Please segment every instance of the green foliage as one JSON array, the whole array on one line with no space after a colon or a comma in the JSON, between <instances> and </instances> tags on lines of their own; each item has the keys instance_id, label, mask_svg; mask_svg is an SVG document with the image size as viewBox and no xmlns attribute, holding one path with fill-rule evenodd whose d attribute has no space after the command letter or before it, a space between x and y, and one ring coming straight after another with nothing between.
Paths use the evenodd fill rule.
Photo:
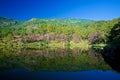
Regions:
<instances>
[{"instance_id":1,"label":"green foliage","mask_svg":"<svg viewBox=\"0 0 120 80\"><path fill-rule=\"evenodd\" d=\"M2 40L0 40L0 49L13 50L21 50L23 47L23 42L22 44L21 40L12 40L8 37L7 37Z\"/></svg>"},{"instance_id":2,"label":"green foliage","mask_svg":"<svg viewBox=\"0 0 120 80\"><path fill-rule=\"evenodd\" d=\"M110 34L108 38L109 39L108 42L109 43L113 45L115 45L120 44L120 22L116 23L118 24L115 24L111 30Z\"/></svg>"},{"instance_id":3,"label":"green foliage","mask_svg":"<svg viewBox=\"0 0 120 80\"><path fill-rule=\"evenodd\" d=\"M16 21L12 19L0 17L0 39L7 39L12 40L21 39L22 43L30 43L34 45L34 42L38 43L38 42L42 43L46 42L51 45L54 44L65 43L65 45L69 47L71 45L70 42L76 43L80 43L82 44L87 41L89 41L86 45L89 43L94 44L102 44L100 43L106 44L106 42L108 39L107 37L111 35L109 34L114 25L120 21L120 19L114 19L110 21L96 21L81 19L72 19L68 18L58 19L43 19L33 18L27 21ZM114 39L116 43L119 37L115 37ZM52 42L57 42L55 43L50 43ZM116 34L113 32L111 32L112 35L112 33ZM58 46L57 44L56 46ZM84 42L81 42L82 41Z\"/></svg>"},{"instance_id":4,"label":"green foliage","mask_svg":"<svg viewBox=\"0 0 120 80\"><path fill-rule=\"evenodd\" d=\"M46 42L34 42L32 43L27 43L23 45L24 48L31 49L38 49L47 48L48 46Z\"/></svg>"}]
</instances>

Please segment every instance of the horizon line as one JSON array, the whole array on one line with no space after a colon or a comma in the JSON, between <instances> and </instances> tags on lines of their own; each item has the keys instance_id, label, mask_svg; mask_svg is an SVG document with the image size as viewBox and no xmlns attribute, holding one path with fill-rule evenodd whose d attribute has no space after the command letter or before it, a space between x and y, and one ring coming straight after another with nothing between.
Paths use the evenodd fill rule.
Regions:
<instances>
[{"instance_id":1,"label":"horizon line","mask_svg":"<svg viewBox=\"0 0 120 80\"><path fill-rule=\"evenodd\" d=\"M82 19L87 20L100 21L108 21L116 19L119 19L120 17L108 19L95 19L87 18L83 18L77 17L79 18L75 17L32 17L28 19L19 19L11 17L4 16L0 16L1 17L15 20L27 21L33 19L33 18L38 19Z\"/></svg>"}]
</instances>

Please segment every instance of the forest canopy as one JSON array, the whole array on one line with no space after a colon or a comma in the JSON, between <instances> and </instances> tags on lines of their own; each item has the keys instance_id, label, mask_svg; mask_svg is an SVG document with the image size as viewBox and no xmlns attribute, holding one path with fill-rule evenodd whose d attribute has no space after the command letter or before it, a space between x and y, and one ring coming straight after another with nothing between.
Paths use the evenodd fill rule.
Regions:
<instances>
[{"instance_id":1,"label":"forest canopy","mask_svg":"<svg viewBox=\"0 0 120 80\"><path fill-rule=\"evenodd\" d=\"M19 40L16 42L20 42L19 41L24 44L38 42L36 43L41 43L41 42L46 44L53 43L65 43L69 44L74 43L78 43L95 44L105 44L109 41L110 37L114 37L114 35L112 36L109 35L113 32L110 33L111 29L119 22L120 22L120 18L115 19L111 20L105 21L104 20L98 21L83 19L64 18L58 19L60 18L54 19L45 19L33 18L27 21L21 21L10 19L11 18L0 17L0 42L3 43L9 43L10 40L12 44L14 41L15 40Z\"/></svg>"}]
</instances>

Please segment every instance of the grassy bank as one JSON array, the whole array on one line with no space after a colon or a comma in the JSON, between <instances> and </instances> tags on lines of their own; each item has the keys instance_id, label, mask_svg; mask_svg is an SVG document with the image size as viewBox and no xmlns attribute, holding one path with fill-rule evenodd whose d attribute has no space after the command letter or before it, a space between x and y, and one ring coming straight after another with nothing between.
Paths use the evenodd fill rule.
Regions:
<instances>
[{"instance_id":1,"label":"grassy bank","mask_svg":"<svg viewBox=\"0 0 120 80\"><path fill-rule=\"evenodd\" d=\"M7 49L15 50L16 48L16 50L21 49L37 49L52 48L68 48L72 49L77 47L81 49L82 50L89 50L91 48L97 48L102 49L107 45L105 44L90 44L90 42L86 40L82 40L81 42L76 43L72 41L68 42L62 42L52 41L48 43L49 42L41 42L43 41L28 43L24 43L20 40L12 40L8 41L4 40L1 40L0 43L0 48Z\"/></svg>"},{"instance_id":2,"label":"grassy bank","mask_svg":"<svg viewBox=\"0 0 120 80\"><path fill-rule=\"evenodd\" d=\"M27 43L23 43L19 40L15 40L7 41L2 40L1 42L0 40L0 48L15 49L23 49L21 48L30 49L36 49L51 48L67 48L65 47L70 48L72 48L70 49L77 47L83 50L88 50L91 46L87 40L82 41L78 43L72 42L74 41L66 42L67 43L63 42L59 42L53 41L48 43L46 42L37 42Z\"/></svg>"}]
</instances>

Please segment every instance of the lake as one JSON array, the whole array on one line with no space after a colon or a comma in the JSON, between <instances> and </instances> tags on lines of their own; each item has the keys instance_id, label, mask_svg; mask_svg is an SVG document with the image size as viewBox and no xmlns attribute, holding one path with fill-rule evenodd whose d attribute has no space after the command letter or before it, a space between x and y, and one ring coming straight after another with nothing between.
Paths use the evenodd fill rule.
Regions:
<instances>
[{"instance_id":1,"label":"lake","mask_svg":"<svg viewBox=\"0 0 120 80\"><path fill-rule=\"evenodd\" d=\"M110 65L106 62L104 58L101 54L100 51L98 51L91 49L87 51L84 51L78 48L71 49L69 48L53 48L44 48L46 49L36 50L24 50L26 49L20 50L6 50L4 49L0 50L0 80L120 80L120 73L117 71L112 69L111 65Z\"/></svg>"}]
</instances>

